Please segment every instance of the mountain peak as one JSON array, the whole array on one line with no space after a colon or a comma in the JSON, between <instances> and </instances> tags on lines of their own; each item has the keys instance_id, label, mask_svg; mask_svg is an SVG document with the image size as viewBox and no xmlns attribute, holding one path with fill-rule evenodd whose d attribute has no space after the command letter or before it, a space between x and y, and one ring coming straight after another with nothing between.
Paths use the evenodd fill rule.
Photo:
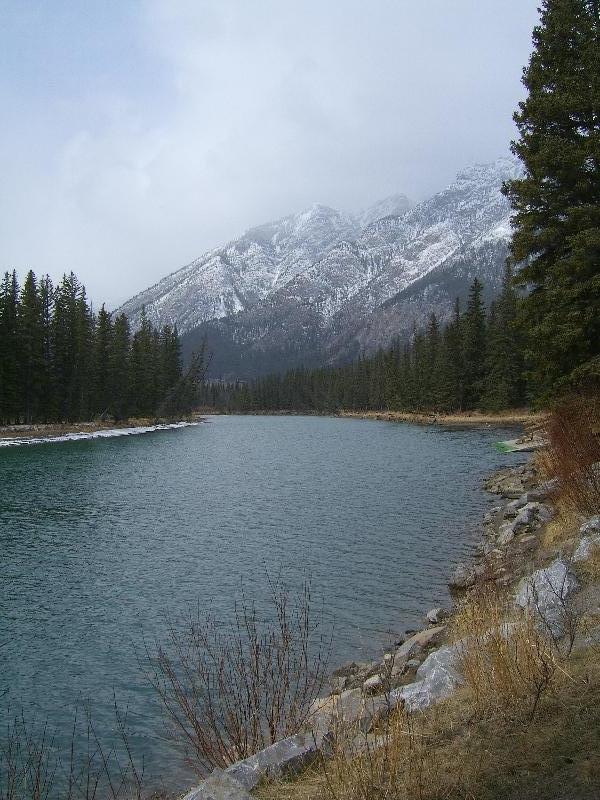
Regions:
<instances>
[{"instance_id":1,"label":"mountain peak","mask_svg":"<svg viewBox=\"0 0 600 800\"><path fill-rule=\"evenodd\" d=\"M510 207L500 191L503 181L519 173L519 162L508 156L489 164L477 164L461 171L452 185L413 208L405 195L397 192L353 215L318 202L298 213L248 230L243 236L209 252L131 300L119 309L127 314L134 328L139 324L142 306L155 326L176 322L182 334L206 323L227 318L229 326L243 325L247 317L250 331L267 330L270 323L257 323L266 308L280 310L280 323L288 327L288 347L295 349L295 337L302 335L284 315L285 308L295 321L306 320L305 335L335 322L340 331L414 283L424 280L429 273L444 268L470 247L482 248L485 242L501 249L510 234Z\"/></svg>"},{"instance_id":2,"label":"mountain peak","mask_svg":"<svg viewBox=\"0 0 600 800\"><path fill-rule=\"evenodd\" d=\"M399 193L395 193L383 199L361 211L357 216L362 228L366 227L374 222L389 216L400 216L407 212L411 207L411 203L406 195Z\"/></svg>"}]
</instances>

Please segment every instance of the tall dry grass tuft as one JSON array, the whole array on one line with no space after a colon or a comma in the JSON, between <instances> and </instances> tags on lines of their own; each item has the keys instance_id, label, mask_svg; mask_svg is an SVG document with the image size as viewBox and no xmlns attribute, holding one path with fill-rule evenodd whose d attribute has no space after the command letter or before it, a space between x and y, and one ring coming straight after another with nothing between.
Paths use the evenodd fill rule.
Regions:
<instances>
[{"instance_id":1,"label":"tall dry grass tuft","mask_svg":"<svg viewBox=\"0 0 600 800\"><path fill-rule=\"evenodd\" d=\"M372 734L356 733L339 742L333 759L322 764L322 785L312 791L311 797L332 800L396 800L403 797L409 797L415 800L440 800L449 796L457 782L460 771L459 765L450 771L446 762L437 758L433 747L439 736L440 731L434 715L410 715L402 711L398 711L389 717L382 728Z\"/></svg>"},{"instance_id":2,"label":"tall dry grass tuft","mask_svg":"<svg viewBox=\"0 0 600 800\"><path fill-rule=\"evenodd\" d=\"M466 699L475 715L481 718L511 715L533 719L543 696L567 675L562 667L563 656L551 637L541 630L532 613L516 612L509 599L495 587L483 586L468 599L453 620L453 636L458 642L459 660L467 691Z\"/></svg>"},{"instance_id":3,"label":"tall dry grass tuft","mask_svg":"<svg viewBox=\"0 0 600 800\"><path fill-rule=\"evenodd\" d=\"M598 514L600 510L600 400L596 398L574 396L558 404L550 415L547 428L550 446L546 458L548 471L560 479L561 499L571 510L584 515Z\"/></svg>"}]
</instances>

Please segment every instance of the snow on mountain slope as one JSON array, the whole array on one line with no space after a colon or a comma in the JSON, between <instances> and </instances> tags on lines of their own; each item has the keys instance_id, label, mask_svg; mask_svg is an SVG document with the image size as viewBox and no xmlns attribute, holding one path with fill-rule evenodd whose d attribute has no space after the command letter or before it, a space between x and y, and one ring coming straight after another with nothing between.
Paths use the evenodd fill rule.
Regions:
<instances>
[{"instance_id":1,"label":"snow on mountain slope","mask_svg":"<svg viewBox=\"0 0 600 800\"><path fill-rule=\"evenodd\" d=\"M455 294L463 295L473 275L478 275L494 292L498 288L510 236L510 206L500 191L503 182L519 174L519 165L513 158L502 158L492 164L475 166L461 172L454 183L430 199L399 215L387 215L372 222L354 239L346 239L331 246L321 258L274 290L251 308L190 333L186 343L189 348L205 333L216 343L214 369L229 374L234 362L239 375L253 371L301 363L339 360L386 345L397 335L409 335L413 325L420 324L430 308L438 310L442 317L450 310ZM219 349L227 356L219 358Z\"/></svg>"},{"instance_id":2,"label":"snow on mountain slope","mask_svg":"<svg viewBox=\"0 0 600 800\"><path fill-rule=\"evenodd\" d=\"M153 324L177 323L188 350L206 334L215 353L214 367L225 374L246 373L250 363L253 371L311 361L341 359L387 344L395 335L404 335L426 315L429 307L438 309L442 316L452 304L451 292L464 293L468 274L477 274L493 289L498 285L510 235L510 206L500 190L504 181L520 174L520 165L511 156L463 170L447 188L411 209L404 195L394 195L354 216L320 205L248 231L242 237L208 253L121 306L135 328L143 307Z\"/></svg>"},{"instance_id":3,"label":"snow on mountain slope","mask_svg":"<svg viewBox=\"0 0 600 800\"><path fill-rule=\"evenodd\" d=\"M127 314L133 327L138 326L142 307L151 321L157 325L177 323L180 332L184 332L207 320L224 317L249 308L323 257L328 250L342 240L353 240L360 234L360 223L350 216L325 206L316 204L306 211L251 229L240 238L221 248L216 248L125 303L118 311Z\"/></svg>"}]
</instances>

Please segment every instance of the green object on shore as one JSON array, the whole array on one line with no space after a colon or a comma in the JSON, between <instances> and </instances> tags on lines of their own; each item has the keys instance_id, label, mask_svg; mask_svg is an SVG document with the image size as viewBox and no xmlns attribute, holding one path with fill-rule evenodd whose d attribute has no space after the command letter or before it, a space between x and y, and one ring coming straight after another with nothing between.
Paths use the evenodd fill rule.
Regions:
<instances>
[{"instance_id":1,"label":"green object on shore","mask_svg":"<svg viewBox=\"0 0 600 800\"><path fill-rule=\"evenodd\" d=\"M502 453L509 453L515 451L514 443L509 441L499 441L494 443L495 448Z\"/></svg>"}]
</instances>

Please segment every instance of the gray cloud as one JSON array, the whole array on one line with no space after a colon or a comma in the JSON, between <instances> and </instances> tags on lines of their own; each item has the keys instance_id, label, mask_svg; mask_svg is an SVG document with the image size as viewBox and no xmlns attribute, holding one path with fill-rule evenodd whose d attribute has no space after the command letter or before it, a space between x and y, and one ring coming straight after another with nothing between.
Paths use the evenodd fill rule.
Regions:
<instances>
[{"instance_id":1,"label":"gray cloud","mask_svg":"<svg viewBox=\"0 0 600 800\"><path fill-rule=\"evenodd\" d=\"M315 0L152 0L131 6L124 17L121 5L108 3L103 19L90 21L64 11L63 23L48 32L43 15L14 19L0 34L29 44L5 57L0 99L6 112L0 136L0 267L56 274L72 268L83 278L93 299L115 304L249 226L298 210L316 201L353 211L397 190L417 200L444 186L465 163L493 159L506 151L513 132L511 114L522 93L520 74L529 54L531 29L536 19L536 0L390 0L319 2ZM34 60L46 58L47 71Z\"/></svg>"}]
</instances>

